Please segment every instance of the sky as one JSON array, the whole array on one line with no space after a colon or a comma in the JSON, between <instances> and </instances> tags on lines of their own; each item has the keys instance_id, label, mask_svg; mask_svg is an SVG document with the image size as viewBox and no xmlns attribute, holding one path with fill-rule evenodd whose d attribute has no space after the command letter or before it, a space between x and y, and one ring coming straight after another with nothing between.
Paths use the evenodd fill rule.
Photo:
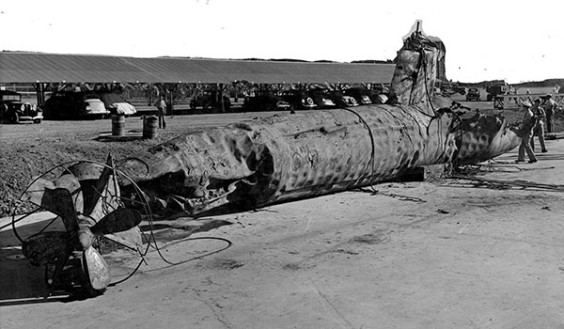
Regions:
<instances>
[{"instance_id":1,"label":"sky","mask_svg":"<svg viewBox=\"0 0 564 329\"><path fill-rule=\"evenodd\" d=\"M518 1L485 0L449 1L427 0L398 0L394 1L360 0L182 0L135 1L114 0L1 0L0 5L0 51L30 51L50 53L107 55L139 57L167 56L241 59L246 58L285 58L347 62L355 60L392 60L402 45L402 40L417 19L422 20L424 33L441 38L447 48L446 59L447 77L453 81L470 82L499 79L514 83L564 77L564 2L555 0Z\"/></svg>"}]
</instances>

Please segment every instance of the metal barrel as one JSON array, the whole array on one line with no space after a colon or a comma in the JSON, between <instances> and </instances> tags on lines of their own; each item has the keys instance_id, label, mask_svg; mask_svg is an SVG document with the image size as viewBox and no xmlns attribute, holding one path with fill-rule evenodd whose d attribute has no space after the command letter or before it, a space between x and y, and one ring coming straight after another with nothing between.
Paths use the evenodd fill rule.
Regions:
<instances>
[{"instance_id":1,"label":"metal barrel","mask_svg":"<svg viewBox=\"0 0 564 329\"><path fill-rule=\"evenodd\" d=\"M125 116L122 114L115 114L113 115L112 116L112 136L124 136L125 134Z\"/></svg>"},{"instance_id":2,"label":"metal barrel","mask_svg":"<svg viewBox=\"0 0 564 329\"><path fill-rule=\"evenodd\" d=\"M157 135L158 119L156 116L152 115L153 116L146 116L143 121L143 138L146 139L151 139L156 137Z\"/></svg>"}]
</instances>

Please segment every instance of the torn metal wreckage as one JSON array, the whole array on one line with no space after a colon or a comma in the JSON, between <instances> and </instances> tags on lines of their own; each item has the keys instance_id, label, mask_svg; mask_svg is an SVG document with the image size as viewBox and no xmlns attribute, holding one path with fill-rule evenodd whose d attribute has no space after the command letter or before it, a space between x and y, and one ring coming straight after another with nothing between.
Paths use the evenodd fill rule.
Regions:
<instances>
[{"instance_id":1,"label":"torn metal wreckage","mask_svg":"<svg viewBox=\"0 0 564 329\"><path fill-rule=\"evenodd\" d=\"M370 185L395 178L414 168L436 164L452 163L456 165L481 162L501 154L517 146L519 142L516 128L507 126L502 117L480 115L464 119L450 108L440 108L435 105L429 91L433 90L439 67L444 65L445 48L439 39L425 36L421 31L414 31L406 40L396 59L396 68L391 85L391 104L373 105L276 115L251 121L179 136L153 149L153 157L144 159L142 166L131 163L127 174L162 207L161 212L194 216L252 209L271 204L337 192ZM140 171L132 168L145 168Z\"/></svg>"},{"instance_id":2,"label":"torn metal wreckage","mask_svg":"<svg viewBox=\"0 0 564 329\"><path fill-rule=\"evenodd\" d=\"M414 168L430 165L451 163L457 165L481 162L499 155L516 147L520 141L517 128L508 126L503 117L478 115L466 119L453 107L439 107L431 94L437 76L444 75L445 47L439 39L427 36L418 28L408 36L397 56L395 73L392 80L390 101L386 104L280 114L179 136L152 149L151 156L124 162L117 171L111 159L104 165L88 162L78 163L51 182L44 178L37 179L21 197L57 215L64 222L64 231L39 233L22 240L24 253L33 263L51 268L48 284L64 281L56 277L65 271L69 261L78 260L80 284L91 296L102 292L110 282L108 266L96 250L97 244L92 242L102 235L134 249L142 246L138 225L142 217L157 213L167 218L205 215L245 210L367 186L395 178Z\"/></svg>"}]
</instances>

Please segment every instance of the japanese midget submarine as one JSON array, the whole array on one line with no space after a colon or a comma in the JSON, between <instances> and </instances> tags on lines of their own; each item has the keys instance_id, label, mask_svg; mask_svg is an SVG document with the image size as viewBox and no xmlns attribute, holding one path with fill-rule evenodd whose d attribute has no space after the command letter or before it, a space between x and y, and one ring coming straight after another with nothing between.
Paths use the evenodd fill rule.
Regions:
<instances>
[{"instance_id":1,"label":"japanese midget submarine","mask_svg":"<svg viewBox=\"0 0 564 329\"><path fill-rule=\"evenodd\" d=\"M445 47L440 39L424 35L418 21L398 52L388 103L379 105L373 104L354 107L278 114L272 116L181 135L158 146L151 151L152 156L141 159L145 164L143 173L127 169L127 174L160 206L154 211L196 217L209 214L239 211L367 186L397 177L416 167L449 163L456 165L475 163L490 159L516 147L520 141L517 129L508 125L502 116L477 114L466 119L451 107L438 107L432 93L436 79L444 76Z\"/></svg>"}]
</instances>

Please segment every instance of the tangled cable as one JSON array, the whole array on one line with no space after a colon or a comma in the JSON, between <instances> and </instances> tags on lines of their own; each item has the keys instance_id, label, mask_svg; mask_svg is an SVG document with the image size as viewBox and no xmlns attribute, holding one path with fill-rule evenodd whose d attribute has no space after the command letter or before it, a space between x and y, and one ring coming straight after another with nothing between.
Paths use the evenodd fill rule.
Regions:
<instances>
[{"instance_id":1,"label":"tangled cable","mask_svg":"<svg viewBox=\"0 0 564 329\"><path fill-rule=\"evenodd\" d=\"M227 245L222 248L183 260L176 262L171 261L164 256L155 235L154 228L153 214L149 205L148 197L135 182L122 171L115 168L112 162L111 166L107 164L88 160L81 160L79 161L70 161L53 167L31 181L27 189L22 192L19 199L23 200L24 194L30 192L29 188L35 183L47 175L56 175L57 169L63 173L72 174L70 170L71 164L75 164L83 162L98 165L104 168L108 168L112 170L116 185L118 178L132 187L134 192L134 196L126 197L122 194L105 191L108 194L103 198L119 198L119 205L108 205L113 208L122 206L127 203L131 204L138 209L143 209L145 220L149 226L149 233L140 230L142 237L142 241L146 241L146 247L137 246L136 249L129 245L115 241L114 242L125 247L138 255L141 258L131 272L122 279L110 283L108 286L114 286L127 280L133 276L140 268L143 263L146 263L146 256L152 249L156 250L160 257L169 267L181 264L208 256L223 251L231 246L232 242L227 239L215 237L197 237L180 239L169 245L187 241L200 240L217 240L225 242ZM13 233L20 243L24 244L24 238L20 235L17 224L43 208L40 206L33 208L26 215L18 216L22 202L13 204L12 219L10 223L2 226L1 229L11 225ZM27 237L36 236L46 231L60 216L55 216L47 221L38 232ZM103 235L95 238L97 242L98 249L104 248L101 242ZM101 196L104 192L96 190L95 192Z\"/></svg>"},{"instance_id":2,"label":"tangled cable","mask_svg":"<svg viewBox=\"0 0 564 329\"><path fill-rule=\"evenodd\" d=\"M522 180L512 180L508 181L489 179L482 178L469 176L458 175L454 175L449 178L461 180L466 180L475 182L474 187L481 187L483 186L496 189L506 189L514 187L523 188L521 189L530 188L541 190L557 192L564 192L564 185L550 184L545 184Z\"/></svg>"}]
</instances>

